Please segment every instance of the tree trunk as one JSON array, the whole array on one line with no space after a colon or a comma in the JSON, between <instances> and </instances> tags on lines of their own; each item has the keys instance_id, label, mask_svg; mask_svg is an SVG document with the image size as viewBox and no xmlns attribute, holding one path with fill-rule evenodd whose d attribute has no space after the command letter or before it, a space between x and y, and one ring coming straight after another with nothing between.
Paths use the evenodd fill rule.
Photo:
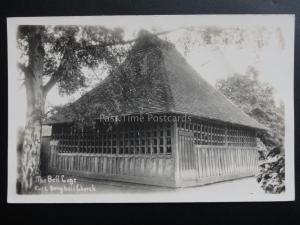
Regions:
<instances>
[{"instance_id":1,"label":"tree trunk","mask_svg":"<svg viewBox=\"0 0 300 225\"><path fill-rule=\"evenodd\" d=\"M43 89L43 66L45 53L43 47L41 34L43 30L39 27L35 27L30 32L28 36L28 66L23 71L25 75L25 82L27 102L26 124L25 127L23 148L21 154L20 173L18 179L18 185L19 183L21 193L30 193L36 191L34 186L39 184L35 182L36 176L40 175L40 163L41 141L42 121L44 113L45 99L45 95Z\"/></svg>"},{"instance_id":2,"label":"tree trunk","mask_svg":"<svg viewBox=\"0 0 300 225\"><path fill-rule=\"evenodd\" d=\"M27 108L26 123L24 135L23 150L21 156L21 166L20 177L21 193L26 193L35 191L34 186L39 184L35 184L35 178L40 175L40 163L41 141L42 121L44 110L45 100L40 83L41 82L34 81L31 86L32 88L27 91Z\"/></svg>"}]
</instances>

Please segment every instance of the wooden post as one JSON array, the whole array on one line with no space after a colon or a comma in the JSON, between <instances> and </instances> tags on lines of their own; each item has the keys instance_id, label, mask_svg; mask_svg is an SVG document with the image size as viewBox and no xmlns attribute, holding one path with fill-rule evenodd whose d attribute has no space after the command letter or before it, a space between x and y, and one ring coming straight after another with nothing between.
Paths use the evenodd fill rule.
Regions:
<instances>
[{"instance_id":1,"label":"wooden post","mask_svg":"<svg viewBox=\"0 0 300 225\"><path fill-rule=\"evenodd\" d=\"M257 130L255 130L255 143L254 141L255 146L253 147L257 147Z\"/></svg>"},{"instance_id":2,"label":"wooden post","mask_svg":"<svg viewBox=\"0 0 300 225\"><path fill-rule=\"evenodd\" d=\"M177 121L175 121L172 123L171 130L171 134L172 148L173 166L173 171L174 183L176 187L180 186L179 166L179 161L178 144L178 132Z\"/></svg>"},{"instance_id":3,"label":"wooden post","mask_svg":"<svg viewBox=\"0 0 300 225\"><path fill-rule=\"evenodd\" d=\"M228 146L228 128L226 124L225 129L225 146Z\"/></svg>"}]
</instances>

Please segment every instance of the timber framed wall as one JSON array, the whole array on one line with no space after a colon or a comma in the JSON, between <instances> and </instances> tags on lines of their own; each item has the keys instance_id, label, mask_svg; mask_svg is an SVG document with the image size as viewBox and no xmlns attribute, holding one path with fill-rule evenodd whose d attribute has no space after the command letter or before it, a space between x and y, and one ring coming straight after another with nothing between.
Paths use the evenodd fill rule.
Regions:
<instances>
[{"instance_id":1,"label":"timber framed wall","mask_svg":"<svg viewBox=\"0 0 300 225\"><path fill-rule=\"evenodd\" d=\"M256 132L254 129L202 120L194 119L188 122L179 122L174 125L177 143L176 153L174 154L176 163L175 168L176 186L180 187L200 185L233 179L249 176L253 176L256 172L258 167L258 153L256 145Z\"/></svg>"},{"instance_id":2,"label":"timber framed wall","mask_svg":"<svg viewBox=\"0 0 300 225\"><path fill-rule=\"evenodd\" d=\"M192 118L192 121L176 122L126 122L111 126L110 124L102 124L91 130L79 131L67 126L58 126L54 127L50 145L50 153L48 167L48 171L54 174L61 173L69 175L131 182L174 187L181 187L199 185L254 175L257 169L258 161L258 154L256 144L256 129L231 125L224 123Z\"/></svg>"},{"instance_id":3,"label":"timber framed wall","mask_svg":"<svg viewBox=\"0 0 300 225\"><path fill-rule=\"evenodd\" d=\"M116 126L103 125L93 130L82 132L69 129L65 132L61 129L54 130L54 135L52 136L49 168L49 173L62 173L70 175L80 176L103 179L125 181L174 187L174 162L172 156L172 140L174 137L172 123L149 123L131 122L129 123L122 123Z\"/></svg>"}]
</instances>

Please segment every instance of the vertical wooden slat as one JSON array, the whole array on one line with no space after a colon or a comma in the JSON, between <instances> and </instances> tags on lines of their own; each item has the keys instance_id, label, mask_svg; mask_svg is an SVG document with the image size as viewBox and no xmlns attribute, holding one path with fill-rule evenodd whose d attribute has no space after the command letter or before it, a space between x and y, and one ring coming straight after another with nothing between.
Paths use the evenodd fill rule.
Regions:
<instances>
[{"instance_id":1,"label":"vertical wooden slat","mask_svg":"<svg viewBox=\"0 0 300 225\"><path fill-rule=\"evenodd\" d=\"M216 151L217 157L216 161L217 159L217 176L220 176L221 172L220 161L220 148L217 148Z\"/></svg>"},{"instance_id":2,"label":"vertical wooden slat","mask_svg":"<svg viewBox=\"0 0 300 225\"><path fill-rule=\"evenodd\" d=\"M182 160L182 174L186 169L187 171L186 163L187 165L186 160L186 154L184 146L185 139L186 138L182 136L180 137L181 139L181 144Z\"/></svg>"},{"instance_id":3,"label":"vertical wooden slat","mask_svg":"<svg viewBox=\"0 0 300 225\"><path fill-rule=\"evenodd\" d=\"M201 166L202 162L201 148L195 147L197 148L198 162L199 173L199 177L200 179L203 175L202 164Z\"/></svg>"},{"instance_id":4,"label":"vertical wooden slat","mask_svg":"<svg viewBox=\"0 0 300 225\"><path fill-rule=\"evenodd\" d=\"M213 166L212 153L211 149L208 149L208 155L209 167L210 175L212 178L213 174ZM211 137L210 138L210 144L211 142ZM209 134L211 135L211 133Z\"/></svg>"},{"instance_id":5,"label":"vertical wooden slat","mask_svg":"<svg viewBox=\"0 0 300 225\"><path fill-rule=\"evenodd\" d=\"M222 160L222 169L223 175L226 175L227 173L226 169L227 167L225 155L225 152L223 148L221 152L223 153L221 154Z\"/></svg>"},{"instance_id":6,"label":"vertical wooden slat","mask_svg":"<svg viewBox=\"0 0 300 225\"><path fill-rule=\"evenodd\" d=\"M189 142L190 138L189 137L185 137L185 147L187 158L186 163L187 161L187 170L190 171L192 167L191 162L190 151L191 147L190 140Z\"/></svg>"},{"instance_id":7,"label":"vertical wooden slat","mask_svg":"<svg viewBox=\"0 0 300 225\"><path fill-rule=\"evenodd\" d=\"M202 165L203 170L203 174L206 178L207 174L207 164L206 166L207 160L206 162L205 148L203 148L201 149L202 157L202 161L203 167Z\"/></svg>"},{"instance_id":8,"label":"vertical wooden slat","mask_svg":"<svg viewBox=\"0 0 300 225\"><path fill-rule=\"evenodd\" d=\"M184 164L184 160L185 156L183 146L184 145L183 142L183 138L180 134L179 138L180 142L180 155L181 167L180 172L182 176L182 173L185 169Z\"/></svg>"},{"instance_id":9,"label":"vertical wooden slat","mask_svg":"<svg viewBox=\"0 0 300 225\"><path fill-rule=\"evenodd\" d=\"M199 172L199 163L198 165L199 159L198 160L199 156L198 158L198 152L196 148L193 150L196 152L194 152L196 164L195 163L196 169L196 178L199 178L200 173Z\"/></svg>"},{"instance_id":10,"label":"vertical wooden slat","mask_svg":"<svg viewBox=\"0 0 300 225\"><path fill-rule=\"evenodd\" d=\"M197 148L197 158L198 172L198 178L201 178L202 176L202 172L201 161L201 157L200 153L201 153L199 148Z\"/></svg>"},{"instance_id":11,"label":"vertical wooden slat","mask_svg":"<svg viewBox=\"0 0 300 225\"><path fill-rule=\"evenodd\" d=\"M189 170L189 163L188 159L187 148L189 146L186 146L186 137L184 136L181 138L183 139L182 143L182 147L184 154L183 160L184 168L185 171Z\"/></svg>"},{"instance_id":12,"label":"vertical wooden slat","mask_svg":"<svg viewBox=\"0 0 300 225\"><path fill-rule=\"evenodd\" d=\"M231 157L231 153L230 149L227 153L228 163L229 164L228 167L229 174L232 174L232 164Z\"/></svg>"},{"instance_id":13,"label":"vertical wooden slat","mask_svg":"<svg viewBox=\"0 0 300 225\"><path fill-rule=\"evenodd\" d=\"M190 154L189 152L190 148L189 137L184 137L185 141L184 142L184 147L186 155L186 159L185 164L186 162L186 168L188 171L191 170L191 165Z\"/></svg>"},{"instance_id":14,"label":"vertical wooden slat","mask_svg":"<svg viewBox=\"0 0 300 225\"><path fill-rule=\"evenodd\" d=\"M213 152L213 151L210 150L209 152L209 156L210 168L211 173L210 176L214 176L214 171L213 158L213 154L212 156ZM212 139L211 140L212 142Z\"/></svg>"},{"instance_id":15,"label":"vertical wooden slat","mask_svg":"<svg viewBox=\"0 0 300 225\"><path fill-rule=\"evenodd\" d=\"M234 150L233 149L229 149L230 153L231 163L231 172L234 173L235 173L235 169L234 164L235 166L234 155Z\"/></svg>"},{"instance_id":16,"label":"vertical wooden slat","mask_svg":"<svg viewBox=\"0 0 300 225\"><path fill-rule=\"evenodd\" d=\"M227 151L227 148L225 151L226 165L226 171L229 176L230 173L230 166L229 155Z\"/></svg>"},{"instance_id":17,"label":"vertical wooden slat","mask_svg":"<svg viewBox=\"0 0 300 225\"><path fill-rule=\"evenodd\" d=\"M207 152L207 148L204 148L203 151L204 158L205 170L205 176L208 177L210 175L209 170L209 164Z\"/></svg>"},{"instance_id":18,"label":"vertical wooden slat","mask_svg":"<svg viewBox=\"0 0 300 225\"><path fill-rule=\"evenodd\" d=\"M201 157L202 171L202 176L205 177L207 176L206 167L205 152L204 153L205 149L202 148L201 151Z\"/></svg>"},{"instance_id":19,"label":"vertical wooden slat","mask_svg":"<svg viewBox=\"0 0 300 225\"><path fill-rule=\"evenodd\" d=\"M223 149L224 164L224 170L226 175L230 174L229 173L228 165L228 161L226 149Z\"/></svg>"}]
</instances>

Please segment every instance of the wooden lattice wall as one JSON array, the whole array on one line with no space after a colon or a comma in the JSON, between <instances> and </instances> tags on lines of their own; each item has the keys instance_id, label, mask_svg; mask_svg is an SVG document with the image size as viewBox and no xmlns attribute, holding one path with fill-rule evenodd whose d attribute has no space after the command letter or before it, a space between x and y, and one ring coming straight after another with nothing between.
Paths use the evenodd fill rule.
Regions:
<instances>
[{"instance_id":1,"label":"wooden lattice wall","mask_svg":"<svg viewBox=\"0 0 300 225\"><path fill-rule=\"evenodd\" d=\"M59 152L64 153L90 153L127 155L125 154L136 155L146 154L149 155L170 155L172 151L171 128L171 123L168 122L164 123L124 123L119 125L109 126L103 124L97 128L84 131L72 128L69 129L63 128L57 131L53 134L52 139L60 141L59 148Z\"/></svg>"},{"instance_id":2,"label":"wooden lattice wall","mask_svg":"<svg viewBox=\"0 0 300 225\"><path fill-rule=\"evenodd\" d=\"M233 146L256 147L256 135L254 129L237 126L223 124L206 121L194 120L189 121L178 122L178 129L181 130L193 132L194 136L194 141L196 145L204 145L225 146Z\"/></svg>"},{"instance_id":3,"label":"wooden lattice wall","mask_svg":"<svg viewBox=\"0 0 300 225\"><path fill-rule=\"evenodd\" d=\"M257 155L255 130L247 128L209 121L194 119L190 121L168 122L126 122L115 124L99 124L93 129L78 130L73 127L57 126L53 129L51 153L50 154L49 171L56 173L63 173L72 175L134 182L167 186L185 186L201 184L235 178L253 174L257 167Z\"/></svg>"},{"instance_id":4,"label":"wooden lattice wall","mask_svg":"<svg viewBox=\"0 0 300 225\"><path fill-rule=\"evenodd\" d=\"M178 146L176 154L175 153L176 161L175 171L176 177L176 186L187 186L200 185L215 182L239 178L239 177L252 176L257 172L258 164L258 154L256 144L256 137L255 130L253 129L230 125L219 124L207 121L194 120L192 121L178 122L175 133L177 134Z\"/></svg>"},{"instance_id":5,"label":"wooden lattice wall","mask_svg":"<svg viewBox=\"0 0 300 225\"><path fill-rule=\"evenodd\" d=\"M62 173L72 175L114 180L128 181L140 183L153 184L165 186L174 186L174 161L172 158L172 146L174 145L173 136L173 127L172 123L149 123L125 123L114 126L102 125L95 129L82 131L71 129L55 129L52 138L52 142L49 172L58 173Z\"/></svg>"}]
</instances>

